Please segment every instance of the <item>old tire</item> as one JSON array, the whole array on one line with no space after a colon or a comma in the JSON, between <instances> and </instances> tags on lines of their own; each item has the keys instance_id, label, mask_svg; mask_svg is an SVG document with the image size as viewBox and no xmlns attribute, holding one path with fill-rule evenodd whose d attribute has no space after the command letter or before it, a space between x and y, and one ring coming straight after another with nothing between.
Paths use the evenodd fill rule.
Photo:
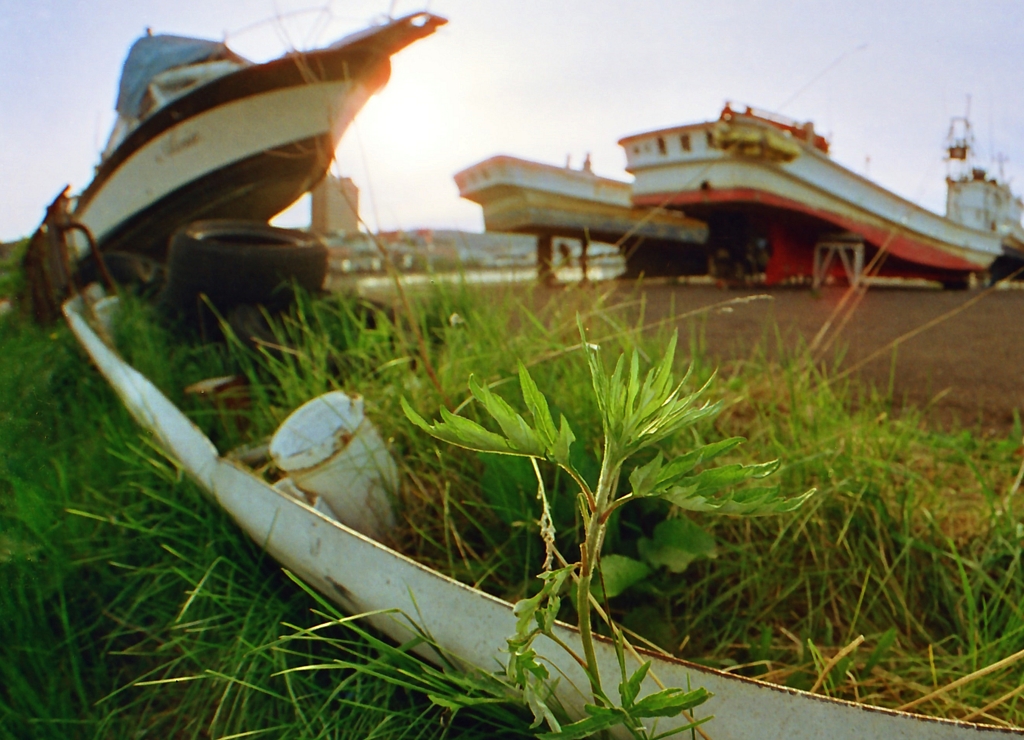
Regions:
<instances>
[{"instance_id":1,"label":"old tire","mask_svg":"<svg viewBox=\"0 0 1024 740\"><path fill-rule=\"evenodd\" d=\"M272 227L262 222L239 220L205 220L191 223L174 234L169 245L166 282L159 301L164 310L191 318L203 315L202 295L223 315L240 304L261 304L272 310L283 308L293 299L292 286L298 286L309 292L316 292L322 287L327 267L327 250L317 238L301 231Z\"/></svg>"}]
</instances>

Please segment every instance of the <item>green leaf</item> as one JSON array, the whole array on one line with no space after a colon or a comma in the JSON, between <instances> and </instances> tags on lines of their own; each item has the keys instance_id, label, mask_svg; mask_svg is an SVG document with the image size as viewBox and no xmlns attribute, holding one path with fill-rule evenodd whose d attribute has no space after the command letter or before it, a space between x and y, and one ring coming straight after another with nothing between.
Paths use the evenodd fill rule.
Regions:
<instances>
[{"instance_id":1,"label":"green leaf","mask_svg":"<svg viewBox=\"0 0 1024 740\"><path fill-rule=\"evenodd\" d=\"M626 355L622 353L618 358L611 377L607 384L607 392L609 409L608 418L609 425L613 428L621 424L627 410L625 404L627 390L623 380Z\"/></svg>"},{"instance_id":2,"label":"green leaf","mask_svg":"<svg viewBox=\"0 0 1024 740\"><path fill-rule=\"evenodd\" d=\"M545 722L554 731L560 731L562 727L548 703L553 696L558 680L549 681L550 675L547 669L536 660L536 651L522 647L510 640L511 655L506 670L506 674L512 683L521 689L522 695L535 718L530 728L536 728Z\"/></svg>"},{"instance_id":3,"label":"green leaf","mask_svg":"<svg viewBox=\"0 0 1024 740\"><path fill-rule=\"evenodd\" d=\"M685 516L660 522L655 528L652 539L642 538L638 543L638 549L642 557L655 567L665 566L673 573L681 573L696 559L715 556L715 542L714 538Z\"/></svg>"},{"instance_id":4,"label":"green leaf","mask_svg":"<svg viewBox=\"0 0 1024 740\"><path fill-rule=\"evenodd\" d=\"M558 720L548 703L554 692L554 686L558 683L557 679L549 683L537 678L529 678L523 686L523 695L534 717L534 721L530 728L534 729L546 722L551 730L557 732L562 731Z\"/></svg>"},{"instance_id":5,"label":"green leaf","mask_svg":"<svg viewBox=\"0 0 1024 740\"><path fill-rule=\"evenodd\" d=\"M780 464L779 459L769 462L751 465L733 464L707 469L694 476L679 478L674 483L679 487L685 489L692 489L695 494L706 496L714 493L721 489L751 480L761 479L771 474L777 470Z\"/></svg>"},{"instance_id":6,"label":"green leaf","mask_svg":"<svg viewBox=\"0 0 1024 740\"><path fill-rule=\"evenodd\" d=\"M745 438L737 436L724 439L717 442L706 444L696 449L700 452L700 462L705 463L715 458L732 450L745 441Z\"/></svg>"},{"instance_id":7,"label":"green leaf","mask_svg":"<svg viewBox=\"0 0 1024 740\"><path fill-rule=\"evenodd\" d=\"M645 579L652 570L644 563L622 555L611 554L600 558L600 579L596 579L592 587L592 592L599 601L603 601L605 595L601 587L602 583L607 590L607 598L614 598L633 585Z\"/></svg>"},{"instance_id":8,"label":"green leaf","mask_svg":"<svg viewBox=\"0 0 1024 740\"><path fill-rule=\"evenodd\" d=\"M550 598L557 598L566 580L570 575L575 566L571 565L562 568L542 573L538 577L542 579L544 583L540 591L534 596L519 600L513 607L513 613L517 618L517 635L524 635L530 631L543 602Z\"/></svg>"},{"instance_id":9,"label":"green leaf","mask_svg":"<svg viewBox=\"0 0 1024 740\"><path fill-rule=\"evenodd\" d=\"M560 418L559 430L555 440L551 445L549 449L549 453L552 460L563 467L572 470L576 469L573 467L571 447L576 438L563 414Z\"/></svg>"},{"instance_id":10,"label":"green leaf","mask_svg":"<svg viewBox=\"0 0 1024 740\"><path fill-rule=\"evenodd\" d=\"M627 716L622 709L615 707L599 707L587 704L585 710L589 716L574 723L563 727L557 732L545 733L538 736L544 740L580 740L591 737L603 731L623 723Z\"/></svg>"},{"instance_id":11,"label":"green leaf","mask_svg":"<svg viewBox=\"0 0 1024 740\"><path fill-rule=\"evenodd\" d=\"M535 457L546 457L546 445L541 441L540 437L510 405L476 380L472 374L469 379L469 387L472 395L481 403L502 429L512 450L519 454Z\"/></svg>"},{"instance_id":12,"label":"green leaf","mask_svg":"<svg viewBox=\"0 0 1024 740\"><path fill-rule=\"evenodd\" d=\"M625 402L627 413L633 414L636 407L637 398L640 391L639 374L639 352L633 351L631 359L630 373Z\"/></svg>"},{"instance_id":13,"label":"green leaf","mask_svg":"<svg viewBox=\"0 0 1024 740\"><path fill-rule=\"evenodd\" d=\"M660 451L653 460L641 467L634 468L629 477L629 481L632 489L632 496L640 498L660 492L658 485L661 477L663 457Z\"/></svg>"},{"instance_id":14,"label":"green leaf","mask_svg":"<svg viewBox=\"0 0 1024 740\"><path fill-rule=\"evenodd\" d=\"M516 627L517 635L521 636L528 634L532 631L536 613L540 609L542 601L546 599L547 595L542 591L531 597L525 598L516 602L513 608L513 615L517 618Z\"/></svg>"},{"instance_id":15,"label":"green leaf","mask_svg":"<svg viewBox=\"0 0 1024 740\"><path fill-rule=\"evenodd\" d=\"M432 425L426 422L409 404L403 396L400 401L407 418L417 426L432 436L445 442L473 450L503 454L524 454L513 449L504 437L489 431L475 422L453 414L443 407L440 410L443 422Z\"/></svg>"},{"instance_id":16,"label":"green leaf","mask_svg":"<svg viewBox=\"0 0 1024 740\"><path fill-rule=\"evenodd\" d=\"M537 433L546 447L550 448L555 444L558 437L546 398L539 390L529 373L525 365L519 360L518 369L521 389L524 401L534 419Z\"/></svg>"},{"instance_id":17,"label":"green leaf","mask_svg":"<svg viewBox=\"0 0 1024 740\"><path fill-rule=\"evenodd\" d=\"M696 393L681 400L667 399L650 417L644 420L643 425L629 438L629 445L634 451L655 444L685 428L692 426L703 419L714 416L721 410L722 402L717 402L695 407L693 403L697 396L703 393L702 389Z\"/></svg>"},{"instance_id":18,"label":"green leaf","mask_svg":"<svg viewBox=\"0 0 1024 740\"><path fill-rule=\"evenodd\" d=\"M703 688L688 691L680 688L668 688L645 697L633 705L629 712L631 716L639 718L648 717L672 717L702 704L714 695Z\"/></svg>"},{"instance_id":19,"label":"green leaf","mask_svg":"<svg viewBox=\"0 0 1024 740\"><path fill-rule=\"evenodd\" d=\"M661 470L658 481L661 489L673 483L693 470L697 466L732 450L744 441L744 437L733 437L713 443L704 445L671 460Z\"/></svg>"},{"instance_id":20,"label":"green leaf","mask_svg":"<svg viewBox=\"0 0 1024 740\"><path fill-rule=\"evenodd\" d=\"M662 496L675 505L686 510L743 516L761 516L784 513L798 509L811 496L816 493L816 489L812 489L798 496L792 497L783 497L778 486L772 487L750 488L733 491L710 498L700 494L692 488L688 489L677 487Z\"/></svg>"},{"instance_id":21,"label":"green leaf","mask_svg":"<svg viewBox=\"0 0 1024 740\"><path fill-rule=\"evenodd\" d=\"M659 363L650 369L645 378L643 386L639 394L637 412L640 417L649 417L665 405L678 390L679 385L670 393L669 389L673 384L673 377L672 370L677 342L678 334L674 332ZM681 382L680 387L689 378L689 370Z\"/></svg>"},{"instance_id":22,"label":"green leaf","mask_svg":"<svg viewBox=\"0 0 1024 740\"><path fill-rule=\"evenodd\" d=\"M563 585L573 567L561 569L552 579L552 587L546 603L535 613L535 620L542 633L549 634L553 628L560 608L561 600L559 595Z\"/></svg>"},{"instance_id":23,"label":"green leaf","mask_svg":"<svg viewBox=\"0 0 1024 740\"><path fill-rule=\"evenodd\" d=\"M521 686L528 681L528 676L532 676L545 681L550 675L546 667L536 660L536 652L531 648L512 652L507 673L511 679Z\"/></svg>"},{"instance_id":24,"label":"green leaf","mask_svg":"<svg viewBox=\"0 0 1024 740\"><path fill-rule=\"evenodd\" d=\"M590 372L596 400L602 417L606 424L610 416L609 411L609 404L608 379L597 353L597 348L588 342L580 314L576 313L577 324Z\"/></svg>"},{"instance_id":25,"label":"green leaf","mask_svg":"<svg viewBox=\"0 0 1024 740\"><path fill-rule=\"evenodd\" d=\"M620 683L619 690L622 706L628 710L632 707L636 698L639 694L643 681L647 674L651 666L651 661L646 661L641 666L627 681Z\"/></svg>"},{"instance_id":26,"label":"green leaf","mask_svg":"<svg viewBox=\"0 0 1024 740\"><path fill-rule=\"evenodd\" d=\"M860 675L865 678L870 675L870 671L882 660L895 642L897 633L895 628L890 628L880 637L876 646L870 655Z\"/></svg>"}]
</instances>

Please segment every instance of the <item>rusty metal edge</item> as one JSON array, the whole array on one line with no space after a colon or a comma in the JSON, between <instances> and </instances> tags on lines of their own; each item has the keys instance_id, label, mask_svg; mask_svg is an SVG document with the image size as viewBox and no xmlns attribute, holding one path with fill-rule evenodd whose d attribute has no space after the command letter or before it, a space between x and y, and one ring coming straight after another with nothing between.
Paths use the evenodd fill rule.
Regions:
<instances>
[{"instance_id":1,"label":"rusty metal edge","mask_svg":"<svg viewBox=\"0 0 1024 740\"><path fill-rule=\"evenodd\" d=\"M502 670L504 639L515 631L512 605L438 573L326 517L310 507L279 492L241 466L221 456L208 438L158 389L103 342L85 319L83 301L78 297L64 303L63 313L78 341L139 424L154 435L167 452L271 556L351 614L377 612L366 618L374 627L401 642L417 633L427 635L452 661L487 671ZM866 738L902 738L906 740L968 740L1024 736L1024 731L926 717L829 698L753 680L640 650L664 685L704 687L716 694L701 710L699 716L716 715L703 729L713 740L819 740L862 740ZM535 647L557 676L561 675L556 694L570 713L582 717L587 682L580 668L555 644L543 637ZM613 647L604 641L597 646L602 675L616 677L618 666ZM559 637L578 648L578 635L571 626L559 625ZM661 719L656 730L661 733L682 723L681 719ZM435 651L424 649L422 655L440 664L445 662ZM642 693L658 690L649 676Z\"/></svg>"}]
</instances>

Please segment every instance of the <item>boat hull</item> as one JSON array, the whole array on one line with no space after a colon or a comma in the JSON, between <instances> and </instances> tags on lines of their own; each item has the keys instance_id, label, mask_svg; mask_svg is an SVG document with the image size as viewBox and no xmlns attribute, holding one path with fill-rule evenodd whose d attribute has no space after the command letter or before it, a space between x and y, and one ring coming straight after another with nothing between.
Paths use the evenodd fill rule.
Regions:
<instances>
[{"instance_id":1,"label":"boat hull","mask_svg":"<svg viewBox=\"0 0 1024 740\"><path fill-rule=\"evenodd\" d=\"M590 172L557 167L506 156L495 156L454 175L462 197L482 205L485 225L487 231L531 233L540 235L590 239L615 243L627 235L648 239L699 245L707 238L706 228L701 223L672 212L656 212L631 206L631 189L628 183L597 176Z\"/></svg>"},{"instance_id":2,"label":"boat hull","mask_svg":"<svg viewBox=\"0 0 1024 740\"><path fill-rule=\"evenodd\" d=\"M93 181L78 198L72 217L90 230L101 250L130 252L158 260L165 260L168 238L179 227L201 218L241 218L266 220L287 207L324 177L343 133L370 96L386 84L390 74L390 54L432 32L444 19L420 14L369 32L349 45L289 56L223 76L173 101L140 124L99 168ZM82 257L88 248L83 238L74 243Z\"/></svg>"},{"instance_id":3,"label":"boat hull","mask_svg":"<svg viewBox=\"0 0 1024 740\"><path fill-rule=\"evenodd\" d=\"M630 136L620 142L627 152L628 168L636 177L633 189L635 205L676 207L696 217L710 219L716 214L741 213L764 225L775 224L772 235L763 230L772 243L773 257L768 269L769 279L810 274L814 244L821 236L841 229L859 235L870 249L883 250L890 259L881 272L939 277L985 271L1003 251L1000 234L973 229L926 210L839 165L813 147L793 139L787 143L795 150L784 157L749 156L719 147L715 122Z\"/></svg>"},{"instance_id":4,"label":"boat hull","mask_svg":"<svg viewBox=\"0 0 1024 740\"><path fill-rule=\"evenodd\" d=\"M165 259L170 236L177 230L191 222L206 219L243 219L267 221L300 197L321 179L332 161L334 140L330 135L322 134L280 147L253 153L218 169L193 172L185 183L156 197L141 198L137 210L118 208L114 213L119 221L106 231L100 243L101 250L136 253L161 262Z\"/></svg>"},{"instance_id":5,"label":"boat hull","mask_svg":"<svg viewBox=\"0 0 1024 740\"><path fill-rule=\"evenodd\" d=\"M131 413L232 518L277 561L350 613L366 613L371 624L400 643L421 634L444 652L447 660L472 670L502 671L507 656L505 639L515 632L516 617L508 603L446 577L329 518L304 503L286 495L238 465L221 457L209 439L145 377L128 365L102 341L85 319L86 309L79 297L64 304L64 314L79 342ZM953 721L927 718L902 712L859 705L753 680L641 650L639 655L653 664L640 695L658 691L657 679L667 686L704 687L715 694L699 715L715 714L713 722L703 728L716 740L819 740L862 740L866 738L901 738L905 740L983 740L1024 736L1024 732ZM583 717L588 685L585 674L566 652L544 636L535 641L538 659L552 667L552 674L562 676L555 687L559 699L573 716ZM600 640L596 646L601 675L618 676L619 666L613 644ZM555 627L560 639L581 652L578 632L560 623ZM688 721L683 717L659 719L656 731L664 732ZM421 646L421 656L442 663L433 648ZM100 313L110 316L109 306Z\"/></svg>"}]
</instances>

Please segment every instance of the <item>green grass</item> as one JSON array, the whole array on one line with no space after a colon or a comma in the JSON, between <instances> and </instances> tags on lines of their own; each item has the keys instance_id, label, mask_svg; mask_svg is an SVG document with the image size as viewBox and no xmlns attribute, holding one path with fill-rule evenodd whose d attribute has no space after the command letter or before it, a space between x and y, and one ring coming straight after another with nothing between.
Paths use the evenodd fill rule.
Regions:
<instances>
[{"instance_id":1,"label":"green grass","mask_svg":"<svg viewBox=\"0 0 1024 740\"><path fill-rule=\"evenodd\" d=\"M44 331L8 320L0 325L0 619L0 736L223 737L245 732L287 737L437 737L520 732L522 716L491 704L454 716L423 693L482 696L487 689L446 679L326 610L240 533L134 425L62 328ZM1024 648L1024 581L1021 577L1021 496L1007 497L1020 463L1020 428L1003 440L930 428L922 411L893 412L892 398L808 364L768 336L745 360L722 367L712 393L727 403L722 415L696 432L704 442L738 434L749 438L729 462L782 458L781 482L792 493L818 487L818 496L795 514L755 520L690 518L715 536L716 557L696 560L679 575L661 569L611 601L621 623L674 655L801 688L811 688L829 657L863 633L865 642L824 677L820 693L895 707ZM399 524L389 544L463 580L512 601L536 590L541 561L532 478L517 462L438 445L407 422L398 405L403 394L423 413L464 403L471 371L511 398L516 360L521 357L555 409L569 417L580 440L577 468L593 476L600 430L574 325L577 310L607 357L634 347L655 360L673 325L681 325L698 382L711 374L697 316L644 329L643 296L567 291L548 303L521 290L447 286L417 298L415 324L342 298L303 302L279 323L277 347L202 347L180 342L154 324L146 309L131 302L117 336L127 358L191 413L222 450L267 436L297 404L331 388L360 392L403 469ZM966 717L1023 683L1024 664L1015 664L916 708L934 716ZM632 556L671 510L664 505L624 507L605 550ZM218 408L181 392L188 383L233 371L248 378L251 407L243 412ZM579 537L569 481L548 470L560 547L570 549ZM979 719L1024 726L1024 703L1012 696ZM666 453L686 450L692 438L666 442Z\"/></svg>"},{"instance_id":2,"label":"green grass","mask_svg":"<svg viewBox=\"0 0 1024 740\"><path fill-rule=\"evenodd\" d=\"M0 375L0 663L0 737L204 738L233 736L434 738L449 735L486 736L516 735L523 725L515 713L499 707L476 713L471 723L426 699L426 689L442 696L480 693L477 687L440 679L401 648L387 647L354 624L340 622L249 541L138 429L63 327L45 330L9 322L0 325L4 370ZM180 379L205 377L229 370L229 359L215 349L172 346L168 335L152 327L140 311L124 328L134 361L161 380L172 397L183 403ZM216 417L196 415L216 438Z\"/></svg>"},{"instance_id":3,"label":"green grass","mask_svg":"<svg viewBox=\"0 0 1024 740\"><path fill-rule=\"evenodd\" d=\"M8 249L6 257L0 257L0 299L13 297L20 292L22 285L22 274L20 268L20 263L29 242L28 237L14 242L0 245L0 255Z\"/></svg>"},{"instance_id":4,"label":"green grass","mask_svg":"<svg viewBox=\"0 0 1024 740\"><path fill-rule=\"evenodd\" d=\"M698 433L705 442L739 434L748 438L730 462L782 458L781 483L793 493L816 487L819 494L798 513L749 521L691 516L717 539L717 558L698 560L680 575L661 570L612 601L620 621L672 654L801 688L812 688L828 658L863 633L866 642L827 676L820 692L895 708L953 680L1024 649L1024 582L1019 575L1022 534L1009 492L1020 462L1020 425L1005 440L929 428L922 411L907 408L894 416L892 398L806 363L799 351L763 343L744 360L721 368L715 393L726 401L725 412ZM362 333L347 301L310 304L280 327L280 340L293 350L270 358L262 369L265 397L257 410L269 431L293 405L333 386L365 394L370 415L392 441L407 474L402 503L406 521L392 544L435 567L511 601L533 592L541 558L530 464L437 445L409 425L397 404L403 393L425 414L445 402L452 408L466 401L466 377L474 372L513 398L516 358L527 361L539 386L578 429L580 468L596 474L598 423L573 321L578 309L608 357L635 346L654 359L668 337L666 324L646 331L636 298L568 292L543 308L522 292L451 287L437 289L420 305L418 317L441 388L431 383L410 328L379 321L376 329ZM1022 665L1013 665L917 709L936 716L965 717L1021 684ZM671 510L667 505L638 503L623 510L606 550L637 557L639 544ZM549 471L561 547L568 553L579 543L569 481ZM711 375L697 319L682 322L699 383ZM1024 705L1014 697L979 718L984 722L1024 724ZM693 440L679 438L666 445L668 453L685 451Z\"/></svg>"}]
</instances>

